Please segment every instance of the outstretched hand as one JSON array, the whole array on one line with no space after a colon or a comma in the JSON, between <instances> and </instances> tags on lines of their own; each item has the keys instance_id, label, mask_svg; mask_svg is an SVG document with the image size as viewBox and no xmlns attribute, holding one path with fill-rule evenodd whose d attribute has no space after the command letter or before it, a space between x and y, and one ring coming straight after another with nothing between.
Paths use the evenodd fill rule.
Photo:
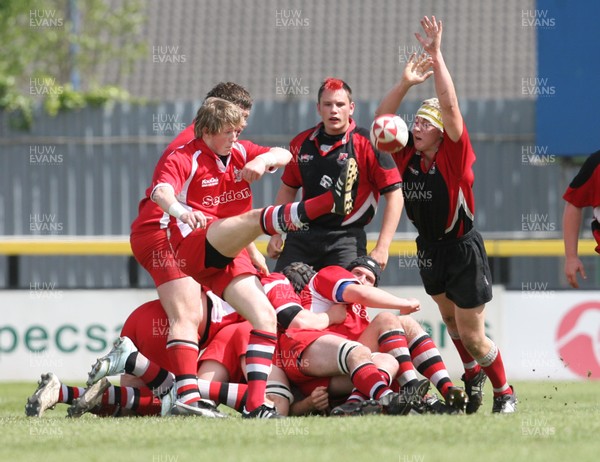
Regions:
<instances>
[{"instance_id":1,"label":"outstretched hand","mask_svg":"<svg viewBox=\"0 0 600 462\"><path fill-rule=\"evenodd\" d=\"M442 21L436 21L435 16L429 17L425 16L420 22L426 37L421 36L418 32L414 35L429 55L433 55L440 51L442 32L443 28Z\"/></svg>"},{"instance_id":2,"label":"outstretched hand","mask_svg":"<svg viewBox=\"0 0 600 462\"><path fill-rule=\"evenodd\" d=\"M420 310L420 302L418 299L414 298L406 298L408 299L403 299L404 302L402 306L399 307L400 314L405 315L413 313Z\"/></svg>"},{"instance_id":3,"label":"outstretched hand","mask_svg":"<svg viewBox=\"0 0 600 462\"><path fill-rule=\"evenodd\" d=\"M408 60L402 75L402 79L408 84L412 86L423 82L433 75L432 64L432 58L425 53L418 56L414 52Z\"/></svg>"}]
</instances>

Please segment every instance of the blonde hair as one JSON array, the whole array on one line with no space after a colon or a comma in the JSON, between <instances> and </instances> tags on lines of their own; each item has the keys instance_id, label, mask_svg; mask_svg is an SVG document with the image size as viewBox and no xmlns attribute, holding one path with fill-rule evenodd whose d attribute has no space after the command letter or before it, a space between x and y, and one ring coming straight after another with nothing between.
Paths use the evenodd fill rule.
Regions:
<instances>
[{"instance_id":1,"label":"blonde hair","mask_svg":"<svg viewBox=\"0 0 600 462\"><path fill-rule=\"evenodd\" d=\"M222 132L231 127L241 127L244 120L243 111L236 105L223 99L215 97L211 97L206 99L197 112L194 124L194 133L197 138L201 138L205 128L209 134L216 134Z\"/></svg>"}]
</instances>

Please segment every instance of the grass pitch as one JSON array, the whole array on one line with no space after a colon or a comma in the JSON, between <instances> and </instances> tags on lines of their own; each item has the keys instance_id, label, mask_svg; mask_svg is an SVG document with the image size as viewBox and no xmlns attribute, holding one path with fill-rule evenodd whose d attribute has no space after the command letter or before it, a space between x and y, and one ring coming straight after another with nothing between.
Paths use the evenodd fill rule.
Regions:
<instances>
[{"instance_id":1,"label":"grass pitch","mask_svg":"<svg viewBox=\"0 0 600 462\"><path fill-rule=\"evenodd\" d=\"M540 382L514 383L520 402L516 415L491 415L491 387L487 383L484 405L477 414L469 416L376 416L345 418L306 417L267 421L243 421L237 416L217 421L198 418L100 418L90 415L74 420L65 418L67 405L59 405L39 419L26 418L23 411L26 399L36 388L36 383L0 383L0 461L145 461L160 462L209 461L276 461L280 462L349 461L431 462L444 461L478 462L487 461L598 461L600 450L600 382Z\"/></svg>"}]
</instances>

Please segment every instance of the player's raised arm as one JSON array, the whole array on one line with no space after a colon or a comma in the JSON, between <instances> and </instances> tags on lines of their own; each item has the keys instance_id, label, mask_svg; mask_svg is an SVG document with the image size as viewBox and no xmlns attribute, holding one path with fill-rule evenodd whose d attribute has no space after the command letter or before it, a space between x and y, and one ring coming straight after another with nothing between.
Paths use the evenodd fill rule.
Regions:
<instances>
[{"instance_id":1,"label":"player's raised arm","mask_svg":"<svg viewBox=\"0 0 600 462\"><path fill-rule=\"evenodd\" d=\"M388 92L383 98L375 112L375 116L379 116L385 114L395 114L400 106L410 88L414 85L420 84L429 78L433 74L431 57L426 54L417 55L414 52L410 57L404 69L400 79Z\"/></svg>"},{"instance_id":2,"label":"player's raised arm","mask_svg":"<svg viewBox=\"0 0 600 462\"><path fill-rule=\"evenodd\" d=\"M440 104L440 108L444 125L444 130L450 139L455 142L459 140L462 134L463 128L463 122L453 81L444 60L441 49L441 43L443 28L442 21L437 21L435 16L429 17L425 16L421 21L421 25L425 34L425 38L418 33L414 34L431 58L436 93Z\"/></svg>"}]
</instances>

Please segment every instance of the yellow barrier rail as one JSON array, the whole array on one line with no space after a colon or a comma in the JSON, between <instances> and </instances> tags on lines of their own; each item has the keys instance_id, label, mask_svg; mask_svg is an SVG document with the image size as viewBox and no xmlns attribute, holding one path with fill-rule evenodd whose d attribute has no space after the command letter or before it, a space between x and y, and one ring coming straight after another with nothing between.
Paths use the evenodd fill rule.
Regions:
<instances>
[{"instance_id":1,"label":"yellow barrier rail","mask_svg":"<svg viewBox=\"0 0 600 462\"><path fill-rule=\"evenodd\" d=\"M0 240L0 255L15 255L19 256L32 255L115 255L128 256L132 255L128 236L104 236L100 237L78 236L45 236L37 238L15 237L5 237ZM563 241L559 239L517 239L513 240L505 239L487 239L485 243L488 256L493 257L515 257L530 256L547 257L564 255ZM413 239L397 240L393 241L390 247L390 256L405 257L416 257L416 246ZM580 256L596 255L594 249L597 243L592 239L579 239L579 252ZM261 239L256 241L257 248L265 255L268 240ZM375 245L375 240L368 240L368 249L372 249Z\"/></svg>"}]
</instances>

